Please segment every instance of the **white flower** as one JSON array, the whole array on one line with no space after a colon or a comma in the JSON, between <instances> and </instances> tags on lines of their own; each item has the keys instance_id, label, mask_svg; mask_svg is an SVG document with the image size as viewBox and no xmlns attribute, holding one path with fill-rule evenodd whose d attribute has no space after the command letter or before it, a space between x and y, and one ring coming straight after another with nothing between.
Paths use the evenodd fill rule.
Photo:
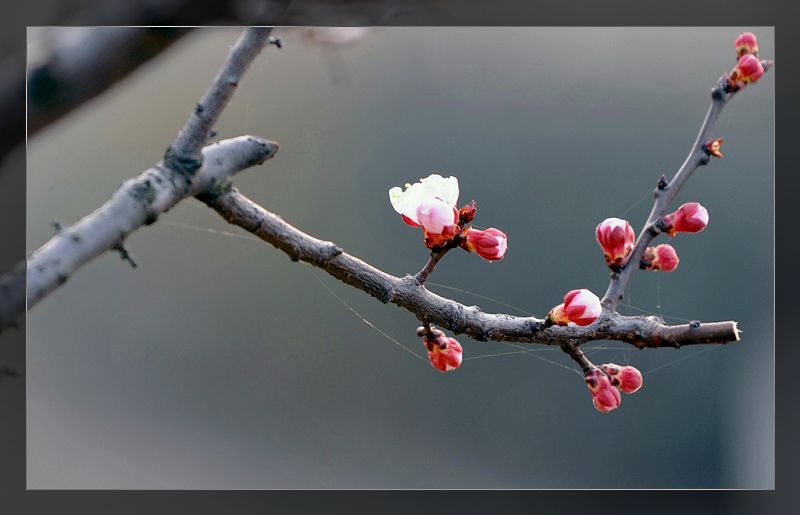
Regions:
<instances>
[{"instance_id":1,"label":"white flower","mask_svg":"<svg viewBox=\"0 0 800 515\"><path fill-rule=\"evenodd\" d=\"M459 196L458 179L454 177L445 178L437 174L433 174L413 184L406 184L405 191L399 187L394 187L389 190L389 198L393 208L402 215L405 222L416 227L424 226L428 232L439 234L445 226L452 225L457 220L458 212L455 207ZM453 222L449 222L449 214L451 210L455 212Z\"/></svg>"}]
</instances>

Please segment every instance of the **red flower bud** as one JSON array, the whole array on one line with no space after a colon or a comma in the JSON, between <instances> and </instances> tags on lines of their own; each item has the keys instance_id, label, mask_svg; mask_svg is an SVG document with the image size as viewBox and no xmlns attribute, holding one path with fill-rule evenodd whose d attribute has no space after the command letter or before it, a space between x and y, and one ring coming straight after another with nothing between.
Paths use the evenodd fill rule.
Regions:
<instances>
[{"instance_id":1,"label":"red flower bud","mask_svg":"<svg viewBox=\"0 0 800 515\"><path fill-rule=\"evenodd\" d=\"M557 306L550 310L547 316L547 320L554 324L561 325L566 325L571 322L581 326L588 326L597 320L602 312L602 308L598 297L590 291L585 289L576 289L567 293L564 298L564 303Z\"/></svg>"},{"instance_id":2,"label":"red flower bud","mask_svg":"<svg viewBox=\"0 0 800 515\"><path fill-rule=\"evenodd\" d=\"M641 262L641 268L648 270L660 270L666 272L674 271L677 267L679 262L679 258L674 248L668 244L662 244L655 247L647 247L644 252Z\"/></svg>"},{"instance_id":3,"label":"red flower bud","mask_svg":"<svg viewBox=\"0 0 800 515\"><path fill-rule=\"evenodd\" d=\"M607 413L619 407L621 403L621 396L618 389L612 385L610 379L598 368L594 367L585 373L585 381L593 397L593 404L596 409L602 413Z\"/></svg>"},{"instance_id":4,"label":"red flower bud","mask_svg":"<svg viewBox=\"0 0 800 515\"><path fill-rule=\"evenodd\" d=\"M672 237L681 232L690 233L694 233L702 231L708 225L709 217L707 209L697 202L690 202L682 205L674 212L667 215L663 218L663 227L665 232Z\"/></svg>"},{"instance_id":5,"label":"red flower bud","mask_svg":"<svg viewBox=\"0 0 800 515\"><path fill-rule=\"evenodd\" d=\"M422 339L428 351L428 357L432 366L443 372L451 371L456 369L461 365L462 361L463 349L459 342L453 338L446 337L444 333L437 329L431 329L427 335Z\"/></svg>"},{"instance_id":6,"label":"red flower bud","mask_svg":"<svg viewBox=\"0 0 800 515\"><path fill-rule=\"evenodd\" d=\"M473 199L471 202L462 207L459 211L459 224L463 225L469 223L474 219L476 212L476 203Z\"/></svg>"},{"instance_id":7,"label":"red flower bud","mask_svg":"<svg viewBox=\"0 0 800 515\"><path fill-rule=\"evenodd\" d=\"M713 156L717 158L722 158L723 154L721 151L721 146L723 142L723 138L718 138L713 140L706 143L705 148L706 153Z\"/></svg>"},{"instance_id":8,"label":"red flower bud","mask_svg":"<svg viewBox=\"0 0 800 515\"><path fill-rule=\"evenodd\" d=\"M507 235L501 231L495 228L491 228L484 230L480 230L473 228L466 229L466 235L462 240L461 247L470 252L475 252L481 257L490 261L502 260L507 249Z\"/></svg>"},{"instance_id":9,"label":"red flower bud","mask_svg":"<svg viewBox=\"0 0 800 515\"><path fill-rule=\"evenodd\" d=\"M617 387L624 392L630 394L634 393L640 389L643 383L642 373L634 367L630 366L621 366L611 363L602 365L601 368L609 378L611 384Z\"/></svg>"},{"instance_id":10,"label":"red flower bud","mask_svg":"<svg viewBox=\"0 0 800 515\"><path fill-rule=\"evenodd\" d=\"M751 54L757 57L758 53L757 37L752 32L746 32L741 34L736 38L735 43L737 54L737 58L740 58L745 55Z\"/></svg>"},{"instance_id":11,"label":"red flower bud","mask_svg":"<svg viewBox=\"0 0 800 515\"><path fill-rule=\"evenodd\" d=\"M603 250L607 265L613 269L619 269L632 250L635 242L635 233L628 221L617 218L607 218L596 227L596 240Z\"/></svg>"},{"instance_id":12,"label":"red flower bud","mask_svg":"<svg viewBox=\"0 0 800 515\"><path fill-rule=\"evenodd\" d=\"M746 54L739 58L737 65L731 72L728 78L728 84L734 89L739 89L744 88L747 84L755 82L763 75L765 71L759 59L751 54Z\"/></svg>"}]
</instances>

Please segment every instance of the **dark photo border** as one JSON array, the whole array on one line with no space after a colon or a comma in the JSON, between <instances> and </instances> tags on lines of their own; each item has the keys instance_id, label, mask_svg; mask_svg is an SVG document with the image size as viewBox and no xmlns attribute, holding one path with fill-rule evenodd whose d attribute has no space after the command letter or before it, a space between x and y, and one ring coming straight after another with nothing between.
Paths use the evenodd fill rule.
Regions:
<instances>
[{"instance_id":1,"label":"dark photo border","mask_svg":"<svg viewBox=\"0 0 800 515\"><path fill-rule=\"evenodd\" d=\"M793 481L800 471L800 453L794 437L800 431L795 365L800 359L797 338L790 335L789 323L798 313L796 274L792 271L800 251L793 233L793 195L800 190L794 147L798 133L798 29L800 4L777 0L724 0L649 2L626 0L482 0L385 0L379 1L265 0L213 1L155 0L122 3L97 0L59 1L30 0L5 7L0 37L1 97L7 99L9 90L17 92L18 101L4 106L0 141L25 140L24 94L26 27L48 25L177 25L230 24L300 25L601 26L775 26L776 128L775 268L776 332L776 491L254 491L25 491L25 376L0 378L0 513L123 514L162 513L227 514L251 512L284 513L543 513L557 509L561 513L645 513L764 514L796 512L800 497ZM0 204L0 266L4 272L25 257L25 152L19 147L0 162L3 200ZM25 326L21 326L0 336L0 367L8 366L25 374Z\"/></svg>"}]
</instances>

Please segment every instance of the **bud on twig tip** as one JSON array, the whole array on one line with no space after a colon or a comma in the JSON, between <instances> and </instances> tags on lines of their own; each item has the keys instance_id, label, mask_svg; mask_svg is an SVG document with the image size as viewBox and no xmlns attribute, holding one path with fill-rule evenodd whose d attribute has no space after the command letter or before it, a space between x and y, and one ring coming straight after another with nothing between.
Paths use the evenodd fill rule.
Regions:
<instances>
[{"instance_id":1,"label":"bud on twig tip","mask_svg":"<svg viewBox=\"0 0 800 515\"><path fill-rule=\"evenodd\" d=\"M606 263L614 272L620 270L625 260L631 252L634 246L636 236L633 229L628 221L617 218L607 218L596 227L596 239L603 251Z\"/></svg>"}]
</instances>

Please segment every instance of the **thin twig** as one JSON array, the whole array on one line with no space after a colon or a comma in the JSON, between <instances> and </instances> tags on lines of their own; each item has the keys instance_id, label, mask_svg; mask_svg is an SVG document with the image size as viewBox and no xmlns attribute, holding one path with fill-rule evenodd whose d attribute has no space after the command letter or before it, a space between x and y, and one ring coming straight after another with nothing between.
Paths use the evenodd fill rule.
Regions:
<instances>
[{"instance_id":1,"label":"thin twig","mask_svg":"<svg viewBox=\"0 0 800 515\"><path fill-rule=\"evenodd\" d=\"M561 349L580 365L583 372L586 373L590 370L596 367L588 358L576 342L565 342L561 344Z\"/></svg>"},{"instance_id":2,"label":"thin twig","mask_svg":"<svg viewBox=\"0 0 800 515\"><path fill-rule=\"evenodd\" d=\"M455 245L449 244L438 251L432 251L426 264L415 276L420 285L424 285L427 279L433 271L438 263L448 251L455 247L453 246Z\"/></svg>"},{"instance_id":3,"label":"thin twig","mask_svg":"<svg viewBox=\"0 0 800 515\"><path fill-rule=\"evenodd\" d=\"M639 235L633 250L621 270L611 273L611 280L601 303L606 313L615 313L633 274L638 268L646 248L661 232L659 221L667 212L671 203L697 168L710 162L710 156L706 149L706 144L711 138L712 131L722 110L737 92L729 90L727 76L722 76L711 91L711 103L697 136L687 157L671 181L662 176L659 180L654 192L655 202L646 222ZM764 60L766 70L770 65Z\"/></svg>"},{"instance_id":4,"label":"thin twig","mask_svg":"<svg viewBox=\"0 0 800 515\"><path fill-rule=\"evenodd\" d=\"M222 67L189 117L173 143L167 150L164 157L164 164L170 168L192 172L202 165L202 157L200 150L207 140L208 135L241 81L250 64L268 43L272 27L251 27L245 29L237 41L232 47Z\"/></svg>"}]
</instances>

